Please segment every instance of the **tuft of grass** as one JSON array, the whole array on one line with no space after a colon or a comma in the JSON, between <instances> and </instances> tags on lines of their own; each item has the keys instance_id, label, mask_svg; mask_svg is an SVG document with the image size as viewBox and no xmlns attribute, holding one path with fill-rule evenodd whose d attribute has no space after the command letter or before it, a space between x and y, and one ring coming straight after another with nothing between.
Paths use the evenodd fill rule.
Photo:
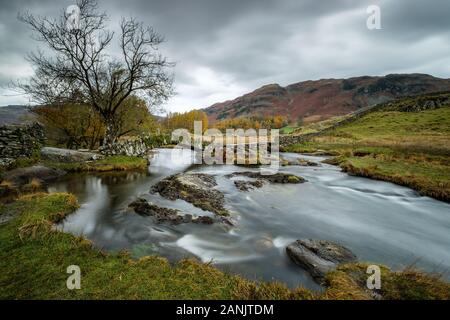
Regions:
<instances>
[{"instance_id":1,"label":"tuft of grass","mask_svg":"<svg viewBox=\"0 0 450 320\"><path fill-rule=\"evenodd\" d=\"M259 283L241 279L237 282L233 292L233 299L246 300L312 300L317 299L319 295L303 287L298 287L294 289L290 289L284 284L277 282L261 282Z\"/></svg>"},{"instance_id":2,"label":"tuft of grass","mask_svg":"<svg viewBox=\"0 0 450 320\"><path fill-rule=\"evenodd\" d=\"M8 190L14 190L16 187L14 183L8 180L4 180L0 182L0 187L5 189Z\"/></svg>"},{"instance_id":3,"label":"tuft of grass","mask_svg":"<svg viewBox=\"0 0 450 320\"><path fill-rule=\"evenodd\" d=\"M22 191L25 192L30 192L34 193L40 191L38 190L42 190L42 183L40 179L36 178L32 178L30 182L26 184L22 187Z\"/></svg>"},{"instance_id":4,"label":"tuft of grass","mask_svg":"<svg viewBox=\"0 0 450 320\"><path fill-rule=\"evenodd\" d=\"M358 285L357 281L347 274L345 272L336 270L329 273L326 277L325 281L328 288L321 296L322 299L329 300L371 300L372 298L368 292Z\"/></svg>"},{"instance_id":5,"label":"tuft of grass","mask_svg":"<svg viewBox=\"0 0 450 320\"><path fill-rule=\"evenodd\" d=\"M409 268L395 273L385 266L379 266L381 271L381 289L374 291L367 289L367 276L366 271L369 263L352 263L339 266L336 270L327 274L325 280L328 288L319 298L326 299L340 300L355 299L361 300L372 299L397 300L446 300L450 299L450 284L442 280L439 275L429 274Z\"/></svg>"},{"instance_id":6,"label":"tuft of grass","mask_svg":"<svg viewBox=\"0 0 450 320\"><path fill-rule=\"evenodd\" d=\"M0 199L2 199L2 201L6 199L10 199L15 197L19 194L19 190L17 186L12 182L8 180L4 180L0 182Z\"/></svg>"},{"instance_id":7,"label":"tuft of grass","mask_svg":"<svg viewBox=\"0 0 450 320\"><path fill-rule=\"evenodd\" d=\"M381 289L381 293L384 299L393 300L450 300L450 285L442 281L439 275L428 274L412 269L407 269L402 272L393 272L388 274Z\"/></svg>"}]
</instances>

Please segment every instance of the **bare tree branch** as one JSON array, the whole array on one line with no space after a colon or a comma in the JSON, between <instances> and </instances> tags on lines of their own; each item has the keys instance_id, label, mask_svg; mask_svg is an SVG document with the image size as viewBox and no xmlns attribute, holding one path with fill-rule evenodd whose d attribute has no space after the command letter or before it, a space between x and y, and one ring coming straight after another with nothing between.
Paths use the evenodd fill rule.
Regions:
<instances>
[{"instance_id":1,"label":"bare tree branch","mask_svg":"<svg viewBox=\"0 0 450 320\"><path fill-rule=\"evenodd\" d=\"M89 103L102 117L106 127L105 144L113 144L118 136L113 127L118 109L129 96L135 95L148 101L149 105L157 105L168 98L172 93L172 77L167 70L174 65L159 53L158 49L164 39L150 27L146 26L132 18L122 20L120 24L121 35L119 41L121 52L121 58L113 60L107 52L115 35L106 28L107 14L99 12L96 0L78 0L77 4L80 10L80 26L76 29L67 28L68 15L64 10L58 19L34 16L28 12L19 14L19 19L30 27L36 40L45 44L53 54L48 56L39 51L31 54L27 58L35 68L35 75L26 83L16 84L35 101L47 105L68 103Z\"/></svg>"}]
</instances>

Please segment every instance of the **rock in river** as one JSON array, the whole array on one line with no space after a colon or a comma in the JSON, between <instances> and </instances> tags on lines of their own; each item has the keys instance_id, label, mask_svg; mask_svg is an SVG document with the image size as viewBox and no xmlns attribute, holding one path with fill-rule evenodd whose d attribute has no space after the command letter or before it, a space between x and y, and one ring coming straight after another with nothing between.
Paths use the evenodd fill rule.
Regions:
<instances>
[{"instance_id":1,"label":"rock in river","mask_svg":"<svg viewBox=\"0 0 450 320\"><path fill-rule=\"evenodd\" d=\"M45 167L46 166L37 165L31 167L19 168L9 171L4 174L3 179L9 181L13 183L19 187L30 182L31 180L36 179L42 182L48 182L57 179L67 173L62 170Z\"/></svg>"},{"instance_id":2,"label":"rock in river","mask_svg":"<svg viewBox=\"0 0 450 320\"><path fill-rule=\"evenodd\" d=\"M244 172L235 172L226 176L226 177L231 178L242 176L256 180L251 181L247 180L235 180L234 183L236 187L241 191L248 191L255 188L261 188L264 184L266 182L284 184L295 184L302 183L306 181L304 178L291 174L279 173L268 175L264 175L259 172L253 172L248 171Z\"/></svg>"},{"instance_id":3,"label":"rock in river","mask_svg":"<svg viewBox=\"0 0 450 320\"><path fill-rule=\"evenodd\" d=\"M356 256L348 249L342 246L332 242L323 240L301 239L303 240L298 240L288 245L286 249L287 254L295 263L303 268L310 273L313 278L318 281L322 280L326 273L336 268L338 264L352 262L356 260Z\"/></svg>"},{"instance_id":4,"label":"rock in river","mask_svg":"<svg viewBox=\"0 0 450 320\"><path fill-rule=\"evenodd\" d=\"M264 181L260 180L253 181L239 180L235 180L234 183L237 189L238 189L241 191L248 191L255 188L260 188L264 185Z\"/></svg>"},{"instance_id":5,"label":"rock in river","mask_svg":"<svg viewBox=\"0 0 450 320\"><path fill-rule=\"evenodd\" d=\"M219 191L213 188L217 185L214 176L206 174L194 173L182 173L170 176L162 180L152 187L152 191L157 193L166 198L172 200L181 199L188 202L201 209L212 212L220 216L228 216L229 214L224 206L225 202L224 195Z\"/></svg>"},{"instance_id":6,"label":"rock in river","mask_svg":"<svg viewBox=\"0 0 450 320\"><path fill-rule=\"evenodd\" d=\"M319 166L321 165L315 162L311 161L301 158L298 158L294 160L290 160L282 158L281 157L281 162L282 166Z\"/></svg>"},{"instance_id":7,"label":"rock in river","mask_svg":"<svg viewBox=\"0 0 450 320\"><path fill-rule=\"evenodd\" d=\"M185 216L179 214L179 210L161 207L155 205L148 202L144 199L140 198L130 204L129 207L133 208L136 213L143 216L151 216L156 219L157 223L168 222L174 224L188 223L213 224L214 220L210 217L206 216L201 216L194 218L189 214L183 215Z\"/></svg>"}]
</instances>

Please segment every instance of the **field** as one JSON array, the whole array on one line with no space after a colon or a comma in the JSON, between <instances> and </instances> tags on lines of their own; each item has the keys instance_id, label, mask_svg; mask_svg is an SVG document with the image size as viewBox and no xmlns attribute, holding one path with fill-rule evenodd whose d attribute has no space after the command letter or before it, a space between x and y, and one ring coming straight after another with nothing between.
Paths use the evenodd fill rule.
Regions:
<instances>
[{"instance_id":1,"label":"field","mask_svg":"<svg viewBox=\"0 0 450 320\"><path fill-rule=\"evenodd\" d=\"M325 133L306 142L289 146L283 150L293 152L313 152L319 150L324 150L338 156L328 162L340 165L344 170L352 174L388 181L413 188L422 194L446 201L450 201L450 108L448 104L439 108L415 112L387 111L382 110L370 113L352 122ZM390 109L396 109L392 105Z\"/></svg>"}]
</instances>

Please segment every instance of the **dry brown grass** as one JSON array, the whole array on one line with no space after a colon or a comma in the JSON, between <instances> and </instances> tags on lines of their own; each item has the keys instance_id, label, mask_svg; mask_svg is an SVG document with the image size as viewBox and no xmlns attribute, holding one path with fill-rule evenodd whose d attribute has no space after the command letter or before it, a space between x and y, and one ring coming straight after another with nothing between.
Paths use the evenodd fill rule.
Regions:
<instances>
[{"instance_id":1,"label":"dry brown grass","mask_svg":"<svg viewBox=\"0 0 450 320\"><path fill-rule=\"evenodd\" d=\"M32 178L30 182L26 184L22 187L22 191L25 192L30 192L34 193L39 191L42 190L43 186L43 185L40 179L36 178Z\"/></svg>"},{"instance_id":2,"label":"dry brown grass","mask_svg":"<svg viewBox=\"0 0 450 320\"><path fill-rule=\"evenodd\" d=\"M388 274L382 284L381 293L384 299L391 300L450 300L450 285L442 280L441 276L437 274L426 274L418 270L410 268L400 272L392 272Z\"/></svg>"},{"instance_id":3,"label":"dry brown grass","mask_svg":"<svg viewBox=\"0 0 450 320\"><path fill-rule=\"evenodd\" d=\"M332 300L370 300L373 298L357 283L358 282L343 271L333 271L326 276L326 281L328 288L320 297L321 299Z\"/></svg>"},{"instance_id":4,"label":"dry brown grass","mask_svg":"<svg viewBox=\"0 0 450 320\"><path fill-rule=\"evenodd\" d=\"M315 293L303 287L298 287L292 290L287 287L283 284L278 282L259 283L241 279L236 277L237 282L233 291L233 299L246 300L312 300L317 299L318 295Z\"/></svg>"}]
</instances>

